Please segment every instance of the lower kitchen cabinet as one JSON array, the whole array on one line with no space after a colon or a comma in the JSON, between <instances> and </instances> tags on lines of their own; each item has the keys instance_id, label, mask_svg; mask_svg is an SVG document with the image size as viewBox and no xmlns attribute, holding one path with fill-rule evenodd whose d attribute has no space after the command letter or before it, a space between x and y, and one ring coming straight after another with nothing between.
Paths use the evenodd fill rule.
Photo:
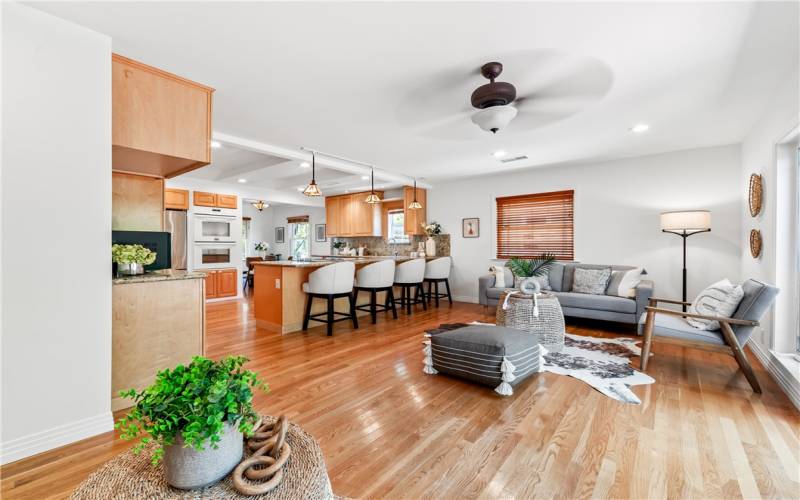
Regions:
<instances>
[{"instance_id":1,"label":"lower kitchen cabinet","mask_svg":"<svg viewBox=\"0 0 800 500\"><path fill-rule=\"evenodd\" d=\"M206 298L209 299L215 298L234 297L237 295L237 280L238 270L235 268L228 268L224 269L218 269L204 270L206 273Z\"/></svg>"}]
</instances>

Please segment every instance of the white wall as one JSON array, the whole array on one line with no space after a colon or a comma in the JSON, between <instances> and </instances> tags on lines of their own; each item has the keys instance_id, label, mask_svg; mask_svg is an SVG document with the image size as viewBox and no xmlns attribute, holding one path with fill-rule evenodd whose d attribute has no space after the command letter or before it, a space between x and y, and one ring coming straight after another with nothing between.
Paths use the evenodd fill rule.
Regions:
<instances>
[{"instance_id":1,"label":"white wall","mask_svg":"<svg viewBox=\"0 0 800 500\"><path fill-rule=\"evenodd\" d=\"M741 262L741 273L743 277L756 279L777 285L783 288L778 298L779 304L791 296L786 289L785 276L777 272L779 265L777 253L780 242L777 233L787 231L788 227L777 227L777 211L779 174L786 175L785 171L779 171L776 167L776 144L800 123L798 90L800 86L797 68L784 81L782 86L773 93L771 103L762 117L742 142L742 158L739 191L747 193L750 173L762 173L764 184L764 202L761 214L752 219L747 205L743 206L740 216L742 221L740 239L742 247ZM762 328L754 336L754 340L765 350L776 349L786 351L793 346L793 326L790 318L781 314L775 319L771 313L762 322ZM751 229L760 229L763 241L763 252L760 259L752 259L749 250L749 234ZM784 304L783 309L796 306Z\"/></svg>"},{"instance_id":2,"label":"white wall","mask_svg":"<svg viewBox=\"0 0 800 500\"><path fill-rule=\"evenodd\" d=\"M289 255L290 228L287 222L287 217L306 215L309 216L311 235L311 251L312 255L330 255L330 240L323 242L319 242L315 241L315 228L316 224L325 224L326 211L324 207L315 207L291 205L282 205L275 207L269 207L272 211L273 227L267 240L270 244L270 251L273 253L278 253L282 254L282 259L286 259ZM275 242L274 227L285 227L285 236L284 243L280 244Z\"/></svg>"},{"instance_id":3,"label":"white wall","mask_svg":"<svg viewBox=\"0 0 800 500\"><path fill-rule=\"evenodd\" d=\"M708 209L712 211L712 232L693 236L688 239L688 295L690 299L706 285L726 277L736 281L740 277L741 221L740 153L738 144L589 164L553 167L506 174L498 170L494 175L437 184L428 194L428 219L438 221L451 236L451 251L454 263L451 282L458 300L477 302L478 277L485 274L494 257L495 197L570 189L575 189L575 259L585 263L635 265L644 266L655 283L656 295L664 297L681 297L682 238L659 231L659 213L666 210L691 209ZM481 238L465 239L461 237L461 219L480 217Z\"/></svg>"},{"instance_id":4,"label":"white wall","mask_svg":"<svg viewBox=\"0 0 800 500\"><path fill-rule=\"evenodd\" d=\"M11 461L113 429L111 409L111 39L21 4L2 3L2 103L2 291L2 463Z\"/></svg>"},{"instance_id":5,"label":"white wall","mask_svg":"<svg viewBox=\"0 0 800 500\"><path fill-rule=\"evenodd\" d=\"M250 241L248 247L247 256L257 256L254 247L255 243L261 241L270 243L271 247L274 238L273 231L273 209L269 207L259 211L249 203L245 203L242 212L243 216L251 218L250 228Z\"/></svg>"}]
</instances>

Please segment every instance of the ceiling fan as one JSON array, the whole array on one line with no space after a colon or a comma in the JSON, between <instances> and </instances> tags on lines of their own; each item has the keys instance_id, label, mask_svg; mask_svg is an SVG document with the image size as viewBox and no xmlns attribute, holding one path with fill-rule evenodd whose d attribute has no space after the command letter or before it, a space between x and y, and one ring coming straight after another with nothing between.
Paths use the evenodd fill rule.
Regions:
<instances>
[{"instance_id":1,"label":"ceiling fan","mask_svg":"<svg viewBox=\"0 0 800 500\"><path fill-rule=\"evenodd\" d=\"M512 84L505 82L498 82L494 80L502 73L503 65L498 62L488 62L481 67L481 75L490 80L490 83L482 85L473 91L471 97L471 105L481 111L472 115L471 121L484 130L494 133L508 125L517 115L517 109L510 104L516 100L516 88Z\"/></svg>"}]
</instances>

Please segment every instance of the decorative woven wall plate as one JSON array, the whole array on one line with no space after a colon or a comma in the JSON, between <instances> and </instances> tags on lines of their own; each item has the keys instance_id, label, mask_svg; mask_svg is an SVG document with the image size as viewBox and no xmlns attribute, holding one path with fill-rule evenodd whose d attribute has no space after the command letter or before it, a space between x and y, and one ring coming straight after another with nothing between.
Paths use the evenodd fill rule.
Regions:
<instances>
[{"instance_id":1,"label":"decorative woven wall plate","mask_svg":"<svg viewBox=\"0 0 800 500\"><path fill-rule=\"evenodd\" d=\"M751 254L753 258L757 258L761 255L762 249L762 238L760 230L752 229L750 233L750 248Z\"/></svg>"},{"instance_id":2,"label":"decorative woven wall plate","mask_svg":"<svg viewBox=\"0 0 800 500\"><path fill-rule=\"evenodd\" d=\"M749 205L751 216L755 217L760 213L762 205L763 187L762 176L754 173L750 175L749 194Z\"/></svg>"}]
</instances>

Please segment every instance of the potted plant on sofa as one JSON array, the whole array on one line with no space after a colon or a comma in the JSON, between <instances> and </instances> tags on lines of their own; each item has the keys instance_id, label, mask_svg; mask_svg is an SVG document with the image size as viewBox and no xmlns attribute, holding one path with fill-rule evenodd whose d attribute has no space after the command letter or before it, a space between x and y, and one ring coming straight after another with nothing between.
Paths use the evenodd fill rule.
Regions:
<instances>
[{"instance_id":1,"label":"potted plant on sofa","mask_svg":"<svg viewBox=\"0 0 800 500\"><path fill-rule=\"evenodd\" d=\"M547 278L550 266L554 263L556 259L554 254L550 253L542 253L540 256L530 259L515 257L509 260L506 265L515 277L520 280L518 287L524 292L531 291L522 286L523 283L530 283L532 286L534 280L538 289L549 289L549 281ZM534 278L530 281L528 278Z\"/></svg>"},{"instance_id":2,"label":"potted plant on sofa","mask_svg":"<svg viewBox=\"0 0 800 500\"><path fill-rule=\"evenodd\" d=\"M112 262L117 263L117 273L121 275L138 275L144 273L144 266L151 264L155 261L157 254L141 245L136 244L130 245L112 244Z\"/></svg>"},{"instance_id":3,"label":"potted plant on sofa","mask_svg":"<svg viewBox=\"0 0 800 500\"><path fill-rule=\"evenodd\" d=\"M179 365L173 369L160 371L152 385L139 392L133 389L119 393L124 397L132 398L136 403L129 413L118 421L115 427L120 430L122 439L129 440L141 438L134 450L137 454L153 442L157 444L152 453L152 464L157 465L163 458L166 480L171 486L183 489L203 488L222 479L241 461L243 448L243 435L250 436L259 417L254 410L252 404L254 389L268 391L267 385L253 372L241 368L248 359L241 356L230 356L217 361L198 356L187 366Z\"/></svg>"}]
</instances>

